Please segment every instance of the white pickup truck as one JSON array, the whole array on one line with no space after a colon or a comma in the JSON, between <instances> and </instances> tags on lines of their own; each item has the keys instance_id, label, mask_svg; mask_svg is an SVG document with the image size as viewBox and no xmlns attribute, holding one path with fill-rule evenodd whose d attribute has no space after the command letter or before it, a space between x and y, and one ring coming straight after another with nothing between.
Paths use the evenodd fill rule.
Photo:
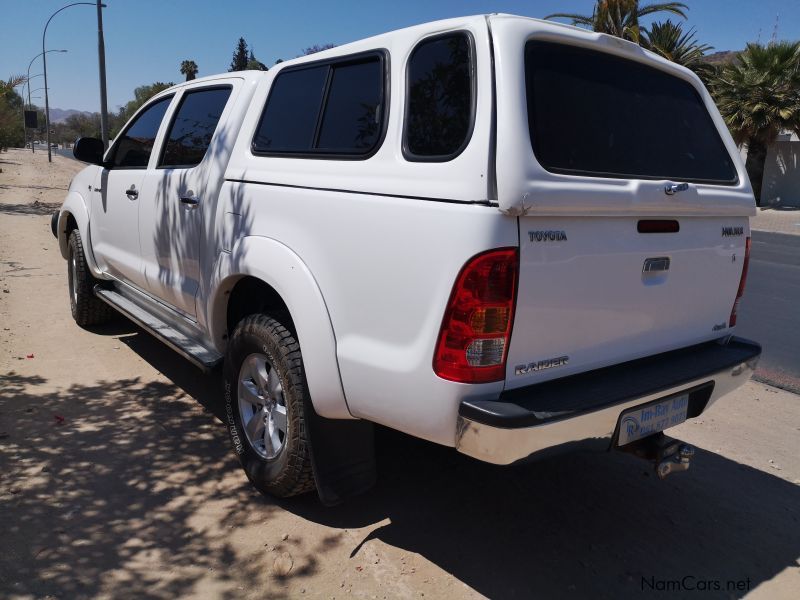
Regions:
<instances>
[{"instance_id":1,"label":"white pickup truck","mask_svg":"<svg viewBox=\"0 0 800 600\"><path fill-rule=\"evenodd\" d=\"M697 415L748 379L760 354L759 344L732 337L747 270L754 199L739 154L710 96L693 73L618 38L548 22L504 14L446 20L400 30L280 64L267 72L230 72L177 85L148 100L106 150L98 139L79 139L73 154L90 165L75 177L52 226L67 264L72 315L80 326L94 326L120 311L205 370L224 362L225 414L232 444L252 484L265 493L286 497L315 488L327 505L364 490L374 482L373 423L445 445L483 461L504 464L584 443L632 451L653 461L660 476L688 467L692 448L662 434L663 430Z\"/></svg>"}]
</instances>

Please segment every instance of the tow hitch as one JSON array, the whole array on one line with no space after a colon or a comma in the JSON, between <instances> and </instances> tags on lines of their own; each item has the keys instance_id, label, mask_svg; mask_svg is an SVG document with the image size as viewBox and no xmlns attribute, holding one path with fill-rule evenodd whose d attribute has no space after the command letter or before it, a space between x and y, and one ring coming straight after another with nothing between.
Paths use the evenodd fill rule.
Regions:
<instances>
[{"instance_id":1,"label":"tow hitch","mask_svg":"<svg viewBox=\"0 0 800 600\"><path fill-rule=\"evenodd\" d=\"M695 451L694 447L679 440L667 436L662 433L658 433L618 448L621 451L633 454L639 457L654 463L656 474L662 480L672 473L688 470Z\"/></svg>"}]
</instances>

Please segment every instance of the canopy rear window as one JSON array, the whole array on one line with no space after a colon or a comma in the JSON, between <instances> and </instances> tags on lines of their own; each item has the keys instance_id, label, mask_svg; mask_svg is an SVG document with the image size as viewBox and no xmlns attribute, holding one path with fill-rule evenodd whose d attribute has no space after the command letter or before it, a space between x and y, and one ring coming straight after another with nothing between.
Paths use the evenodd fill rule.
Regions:
<instances>
[{"instance_id":1,"label":"canopy rear window","mask_svg":"<svg viewBox=\"0 0 800 600\"><path fill-rule=\"evenodd\" d=\"M556 173L601 177L655 179L730 184L737 182L736 169L700 96L690 83L653 67L605 53L567 45L540 41L529 41L526 46L526 78L529 130L535 157L546 170Z\"/></svg>"}]
</instances>

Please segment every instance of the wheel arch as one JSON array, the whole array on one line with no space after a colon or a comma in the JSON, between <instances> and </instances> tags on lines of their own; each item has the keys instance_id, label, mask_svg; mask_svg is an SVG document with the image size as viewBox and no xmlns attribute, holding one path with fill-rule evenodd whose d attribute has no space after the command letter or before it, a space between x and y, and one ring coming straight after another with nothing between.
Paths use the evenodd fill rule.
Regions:
<instances>
[{"instance_id":1,"label":"wheel arch","mask_svg":"<svg viewBox=\"0 0 800 600\"><path fill-rule=\"evenodd\" d=\"M321 291L311 272L298 255L285 245L272 238L249 236L239 240L230 253L224 252L219 257L208 303L207 318L210 339L219 349L224 348L238 321L257 310L265 310L288 315L289 322L284 324L297 338L300 344L309 392L315 410L319 415L333 419L351 419L343 389L336 351L336 340L330 316Z\"/></svg>"},{"instance_id":2,"label":"wheel arch","mask_svg":"<svg viewBox=\"0 0 800 600\"><path fill-rule=\"evenodd\" d=\"M57 228L57 236L60 253L64 259L68 259L68 249L69 237L73 229L78 229L81 235L85 257L89 268L96 277L102 276L90 246L89 215L87 207L83 197L77 192L69 191L59 212Z\"/></svg>"}]
</instances>

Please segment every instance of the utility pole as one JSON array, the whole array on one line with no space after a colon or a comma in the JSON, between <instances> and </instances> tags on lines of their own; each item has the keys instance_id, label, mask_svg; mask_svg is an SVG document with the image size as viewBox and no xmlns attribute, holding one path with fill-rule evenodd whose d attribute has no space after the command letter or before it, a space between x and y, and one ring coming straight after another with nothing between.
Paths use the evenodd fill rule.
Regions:
<instances>
[{"instance_id":1,"label":"utility pole","mask_svg":"<svg viewBox=\"0 0 800 600\"><path fill-rule=\"evenodd\" d=\"M49 99L47 77L46 54L46 44L45 42L47 29L50 23L55 16L62 11L68 8L79 5L87 5L94 6L95 2L74 2L59 9L52 14L47 21L43 30L42 39L42 51L45 85L45 115L47 131L47 140L48 162L52 162L52 154L50 146L50 126L49 103Z\"/></svg>"},{"instance_id":2,"label":"utility pole","mask_svg":"<svg viewBox=\"0 0 800 600\"><path fill-rule=\"evenodd\" d=\"M101 0L97 0L98 41L99 76L100 78L100 96L101 104L100 108L101 118L101 135L104 146L107 150L109 143L108 115L107 106L107 98L106 77L105 56L104 39L102 17L102 7L106 5L101 3Z\"/></svg>"},{"instance_id":3,"label":"utility pole","mask_svg":"<svg viewBox=\"0 0 800 600\"><path fill-rule=\"evenodd\" d=\"M46 133L46 138L48 157L48 162L52 162L52 156L50 144L50 131L49 108L49 98L48 91L47 70L46 61L45 38L47 26L49 23L49 19L44 30L42 42L43 51L42 52L43 68L45 88L45 111Z\"/></svg>"}]
</instances>

